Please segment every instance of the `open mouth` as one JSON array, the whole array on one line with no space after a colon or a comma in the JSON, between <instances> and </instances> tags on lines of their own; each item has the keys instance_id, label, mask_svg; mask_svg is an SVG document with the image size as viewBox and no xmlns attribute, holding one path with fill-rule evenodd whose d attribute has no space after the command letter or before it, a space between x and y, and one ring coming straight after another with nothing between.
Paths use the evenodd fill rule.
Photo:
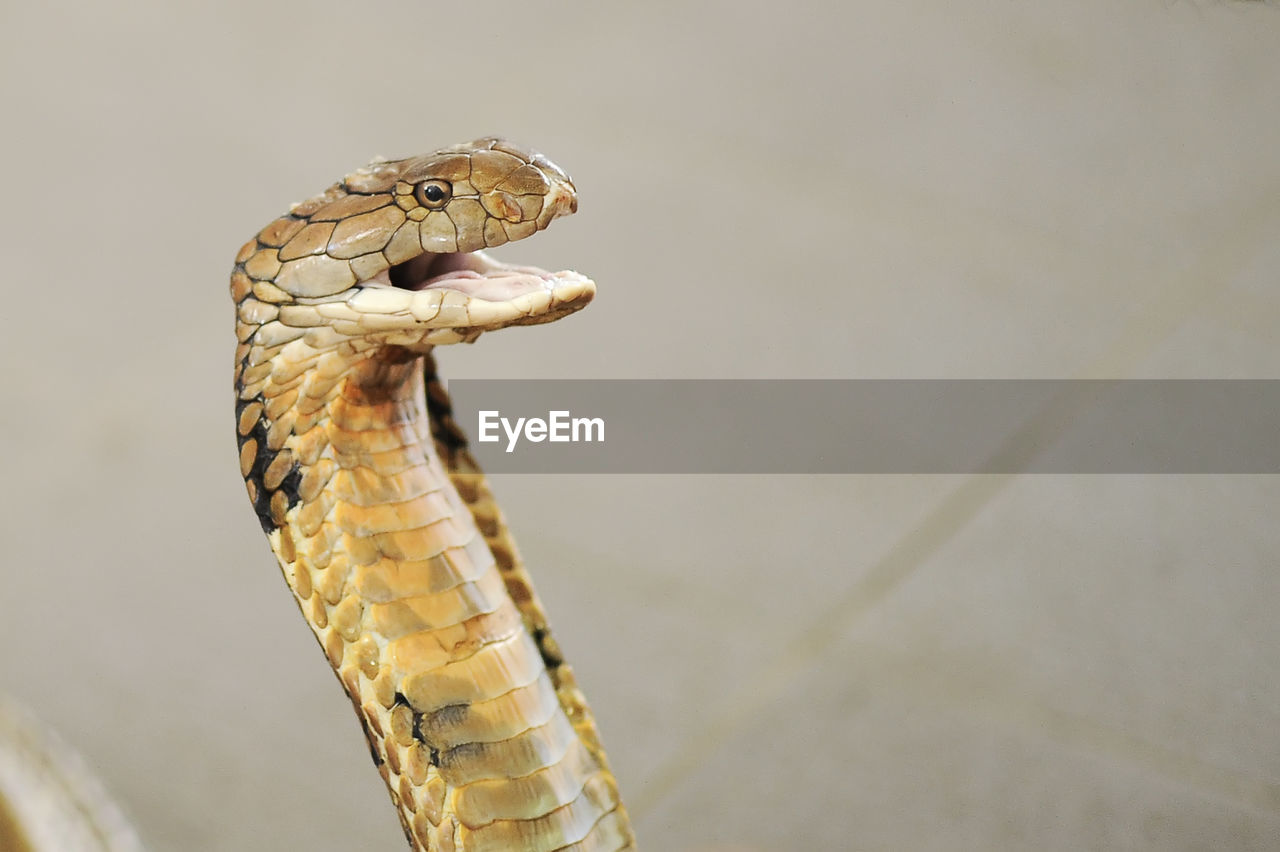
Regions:
<instances>
[{"instance_id":1,"label":"open mouth","mask_svg":"<svg viewBox=\"0 0 1280 852\"><path fill-rule=\"evenodd\" d=\"M595 284L588 278L574 271L551 272L537 267L506 264L495 260L482 251L464 253L423 253L359 283L355 291L400 291L414 294L405 309L432 328L494 329L512 325L538 324L553 321L585 307L594 296ZM373 304L354 293L347 303L356 309Z\"/></svg>"},{"instance_id":2,"label":"open mouth","mask_svg":"<svg viewBox=\"0 0 1280 852\"><path fill-rule=\"evenodd\" d=\"M558 278L567 273L554 273L534 267L516 266L497 262L481 251L467 253L423 254L395 266L371 280L400 289L418 292L426 290L454 290L470 297L490 302L504 302L538 291L554 291Z\"/></svg>"}]
</instances>

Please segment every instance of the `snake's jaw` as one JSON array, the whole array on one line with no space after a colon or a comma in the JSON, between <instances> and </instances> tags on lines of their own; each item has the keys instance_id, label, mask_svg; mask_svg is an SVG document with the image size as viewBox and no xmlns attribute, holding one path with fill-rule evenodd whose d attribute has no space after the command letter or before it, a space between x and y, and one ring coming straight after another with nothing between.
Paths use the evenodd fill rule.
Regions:
<instances>
[{"instance_id":1,"label":"snake's jaw","mask_svg":"<svg viewBox=\"0 0 1280 852\"><path fill-rule=\"evenodd\" d=\"M473 342L482 332L510 326L548 323L584 308L595 295L595 282L574 271L549 272L539 268L500 263L481 251L448 255L422 256L413 263L393 269L359 285L340 303L364 329L363 336L388 344L412 348L461 342ZM331 306L327 312L342 310Z\"/></svg>"}]
</instances>

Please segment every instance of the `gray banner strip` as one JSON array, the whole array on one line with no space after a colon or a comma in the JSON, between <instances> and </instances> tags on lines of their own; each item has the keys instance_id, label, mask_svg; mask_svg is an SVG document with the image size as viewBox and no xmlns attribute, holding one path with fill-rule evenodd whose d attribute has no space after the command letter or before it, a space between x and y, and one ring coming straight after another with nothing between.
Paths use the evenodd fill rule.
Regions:
<instances>
[{"instance_id":1,"label":"gray banner strip","mask_svg":"<svg viewBox=\"0 0 1280 852\"><path fill-rule=\"evenodd\" d=\"M763 473L804 474L883 473L1280 473L1280 380L611 380L453 380L449 384L457 422L465 429L481 466L494 473Z\"/></svg>"}]
</instances>

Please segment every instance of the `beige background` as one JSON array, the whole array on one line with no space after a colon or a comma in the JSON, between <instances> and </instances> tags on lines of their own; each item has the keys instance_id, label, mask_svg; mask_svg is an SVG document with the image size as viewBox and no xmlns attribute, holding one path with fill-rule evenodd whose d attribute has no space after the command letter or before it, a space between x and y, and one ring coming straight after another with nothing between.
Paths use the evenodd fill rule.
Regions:
<instances>
[{"instance_id":1,"label":"beige background","mask_svg":"<svg viewBox=\"0 0 1280 852\"><path fill-rule=\"evenodd\" d=\"M134 3L5 4L0 29L4 119L3 482L2 690L37 709L85 752L157 850L399 849L404 842L347 704L292 603L249 509L236 468L230 393L232 311L225 284L235 249L267 220L375 154L408 155L495 131L544 150L577 178L581 213L499 257L584 270L600 282L597 304L566 323L493 335L444 357L446 373L476 377L1275 377L1280 366L1280 8L1269 4L1171 0L855 4L307 3ZM565 647L592 699L645 849L1280 849L1280 533L1277 477L506 477L496 482Z\"/></svg>"}]
</instances>

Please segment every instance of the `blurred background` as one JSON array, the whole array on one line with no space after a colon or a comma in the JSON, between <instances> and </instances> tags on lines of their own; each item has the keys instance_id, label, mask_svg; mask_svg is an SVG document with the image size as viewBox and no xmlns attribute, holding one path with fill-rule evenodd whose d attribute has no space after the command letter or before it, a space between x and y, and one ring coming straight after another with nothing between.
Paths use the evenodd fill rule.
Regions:
<instances>
[{"instance_id":1,"label":"blurred background","mask_svg":"<svg viewBox=\"0 0 1280 852\"><path fill-rule=\"evenodd\" d=\"M0 206L3 258L3 574L0 689L41 714L84 753L156 850L401 849L404 839L351 711L293 603L244 496L232 433L230 265L239 245L273 217L370 158L418 153L493 132L541 149L576 177L581 212L499 258L590 273L601 287L595 305L566 322L490 335L442 355L444 374L474 378L1276 378L1280 365L1280 6L1176 0L855 4L279 2L188 5L128 0L110 5L7 3L0 17L6 203ZM593 704L643 847L652 850L1280 849L1280 478L1264 476L506 476L495 483L561 640Z\"/></svg>"}]
</instances>

